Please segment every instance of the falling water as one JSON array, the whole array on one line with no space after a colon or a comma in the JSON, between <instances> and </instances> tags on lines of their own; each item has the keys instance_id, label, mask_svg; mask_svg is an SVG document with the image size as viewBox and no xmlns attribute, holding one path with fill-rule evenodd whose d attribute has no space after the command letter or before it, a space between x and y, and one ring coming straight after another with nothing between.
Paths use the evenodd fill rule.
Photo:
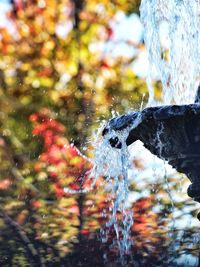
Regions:
<instances>
[{"instance_id":1,"label":"falling water","mask_svg":"<svg viewBox=\"0 0 200 267\"><path fill-rule=\"evenodd\" d=\"M150 69L147 81L149 92L149 100L148 105L156 105L152 81L155 76L155 72L162 83L163 89L163 100L165 104L170 104L174 103L181 104L191 103L194 99L196 85L199 74L199 65L200 53L198 44L200 40L198 29L200 25L199 18L200 5L199 1L191 0L142 0L140 10L141 16L141 20L144 26L144 38L148 54ZM102 242L108 242L109 229L114 229L115 233L111 247L117 246L120 256L121 263L126 264L124 256L129 254L132 244L130 236L131 230L133 223L133 213L127 209L127 200L129 192L128 183L129 157L126 141L130 128L133 129L137 124L140 118L136 118L136 120L123 131L115 131L111 130L103 137L101 135L102 129L100 127L98 136L101 136L95 143L95 156L93 160L93 168L90 176L92 180L90 189L85 189L78 192L84 193L88 192L94 185L99 176L104 176L106 185L105 186L107 191L111 192L113 205L112 210L109 216L105 229L102 229ZM117 136L122 149L112 148L109 139ZM166 43L162 45L161 31L164 24L165 26ZM65 189L66 193L77 193L77 191ZM158 148L162 151L162 145ZM170 193L169 194L172 201Z\"/></svg>"},{"instance_id":2,"label":"falling water","mask_svg":"<svg viewBox=\"0 0 200 267\"><path fill-rule=\"evenodd\" d=\"M128 171L131 166L129 159L129 154L126 142L130 129L137 125L140 120L139 116L132 124L124 130L117 133L118 139L122 146L121 149L112 148L110 144L110 139L117 135L113 130L110 131L102 138L102 129L105 125L99 128L98 132L95 135L95 139L94 144L95 150L94 152L95 156L92 160L93 167L90 175L91 183L90 188L79 190L72 190L68 188L63 189L67 193L86 193L91 190L92 190L98 178L103 176L105 180L104 186L106 191L110 193L110 199L107 200L112 202L112 209L109 215L105 211L105 216L108 216L106 225L101 231L101 240L106 243L111 242L110 249L119 251L119 256L120 264L126 264L126 256L131 254L130 251L133 243L131 237L131 229L133 225L133 212L127 208L127 201L129 193ZM114 230L115 235L111 237L112 241L110 242L110 230ZM106 262L107 255L104 255ZM104 216L104 211L102 211L102 216Z\"/></svg>"},{"instance_id":3,"label":"falling water","mask_svg":"<svg viewBox=\"0 0 200 267\"><path fill-rule=\"evenodd\" d=\"M95 155L94 163L96 167L94 171L96 175L103 175L105 178L107 183L106 188L107 191L110 191L111 195L111 200L113 204L112 210L109 216L108 221L105 227L101 232L101 237L103 242L108 242L110 230L114 228L115 238L113 235L110 249L118 249L121 263L126 265L125 256L129 254L132 243L130 236L131 230L133 223L133 213L127 209L127 200L129 192L128 183L129 156L127 146L125 142L129 133L129 129L127 129L118 133L118 138L122 145L122 149L111 148L110 144L109 139L115 135L114 131L109 132L103 139L96 148ZM106 260L107 255L105 255Z\"/></svg>"},{"instance_id":4,"label":"falling water","mask_svg":"<svg viewBox=\"0 0 200 267\"><path fill-rule=\"evenodd\" d=\"M162 82L162 95L164 104L182 104L193 103L200 71L199 67L200 55L199 45L200 37L198 29L200 25L199 19L200 9L200 5L199 1L191 0L142 0L140 9L141 19L144 26L144 36L145 44L147 49L150 68L147 83L149 91L149 99L148 106L157 105L154 95L154 90L152 82L156 72L157 78ZM114 182L112 187L112 191L115 195L115 199L112 214L108 226L114 226L117 238L117 242L121 258L131 245L128 238L131 227L133 223L132 216L129 212L122 228L120 228L116 218L118 210L123 214L128 214L125 211L128 193L128 178L127 174L128 166L128 155L125 141L128 134L128 128L124 133L120 132L109 132L110 136L105 137L106 146L103 145L100 150L100 155L111 155L110 160L106 156L104 159L109 170L107 173L107 179ZM111 148L109 141L110 137L117 136L122 144L122 149ZM161 32L164 26L166 39L163 45ZM169 191L168 191L173 210L173 200ZM121 231L123 237L121 242L119 231ZM159 148L162 151L162 142ZM107 149L108 154L104 154ZM106 150L101 152L102 148ZM102 167L102 163L98 166ZM116 153L115 157L113 153Z\"/></svg>"},{"instance_id":5,"label":"falling water","mask_svg":"<svg viewBox=\"0 0 200 267\"><path fill-rule=\"evenodd\" d=\"M149 71L147 79L147 83L149 94L149 100L147 105L150 106L160 104L155 101L154 89L152 81L156 78L162 82L162 96L164 104L187 104L194 103L195 94L199 83L200 69L200 43L200 1L196 0L141 0L140 15L141 21L144 27L144 40L148 55L149 67ZM172 213L174 208L173 200L169 188L168 181L166 181L168 194L172 204ZM162 127L157 133L157 139L160 140L158 135L162 134ZM162 151L163 147L162 142L159 142L159 150ZM172 232L175 224L173 221ZM172 242L172 248L174 243Z\"/></svg>"},{"instance_id":6,"label":"falling water","mask_svg":"<svg viewBox=\"0 0 200 267\"><path fill-rule=\"evenodd\" d=\"M144 29L144 37L146 48L148 52L149 66L150 64L149 74L147 81L149 92L149 105L155 105L154 93L154 89L152 85L152 80L156 73L158 79L162 82L163 92L163 100L165 104L171 104L175 102L177 104L185 104L194 102L194 97L197 86L197 79L199 75L199 67L200 53L199 49L200 33L199 29L200 23L199 17L200 13L200 2L195 0L142 0L140 8L140 14ZM165 39L164 44L162 43L163 31L165 34Z\"/></svg>"}]
</instances>

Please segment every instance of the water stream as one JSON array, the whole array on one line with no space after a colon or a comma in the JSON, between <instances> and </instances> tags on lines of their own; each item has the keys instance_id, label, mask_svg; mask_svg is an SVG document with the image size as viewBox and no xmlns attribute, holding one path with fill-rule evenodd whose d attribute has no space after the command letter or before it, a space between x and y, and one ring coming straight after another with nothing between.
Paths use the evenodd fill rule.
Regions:
<instances>
[{"instance_id":1,"label":"water stream","mask_svg":"<svg viewBox=\"0 0 200 267\"><path fill-rule=\"evenodd\" d=\"M149 100L147 106L161 105L155 99L153 83L153 79L161 80L162 86L162 96L163 100L162 104L186 104L194 102L195 95L199 77L200 47L199 49L200 33L199 29L200 23L200 5L199 1L191 0L142 0L140 8L140 15L142 23L144 27L144 38L146 47L148 54L149 66L149 74L147 78L147 82L149 93ZM113 188L116 198L115 199L112 216L109 222L109 226L114 225L118 242L118 246L120 251L120 256L123 261L123 256L127 251L126 243L130 228L128 226L133 223L133 220L124 220L123 231L122 229L123 243L119 235L119 229L116 219L117 210L125 214L124 205L127 201L128 192L128 178L127 173L128 167L128 156L125 139L121 138L122 148L116 153L119 153L118 158L113 158L112 162L115 161L118 166L122 166L117 170L120 171L114 174L115 185ZM175 221L173 216L174 210L174 205L172 196L170 191L166 173L165 174L166 190L170 199L172 208L171 243L169 247L173 252L176 240L174 233ZM158 142L158 150L162 151L163 147L162 142ZM158 141L160 133L162 135L162 127L157 133ZM118 149L109 147L113 151ZM129 241L128 248L132 245ZM118 137L122 133L117 133ZM109 177L113 177L110 172ZM106 137L108 141L110 136ZM114 137L117 134L113 133ZM119 177L123 178L120 181Z\"/></svg>"},{"instance_id":2,"label":"water stream","mask_svg":"<svg viewBox=\"0 0 200 267\"><path fill-rule=\"evenodd\" d=\"M200 40L199 26L200 2L195 0L142 0L140 10L141 20L144 26L144 38L150 66L147 81L149 92L149 97L148 106L159 105L160 103L156 102L154 94L153 79L155 78L161 81L163 90L163 104L184 104L193 102L197 86L200 70L199 68L200 54L199 44ZM128 172L130 167L129 160L129 153L125 142L129 132L129 127L123 131L110 131L102 138L101 134L102 128L99 131L98 137L95 146L95 156L93 160L93 169L90 176L92 181L90 189L81 190L79 193L85 193L92 188L99 176L105 177L105 190L110 191L112 196L110 200L113 204L112 209L105 227L101 232L101 237L103 243L108 241L110 229L114 229L115 235L112 240L111 249L118 247L120 260L122 264L126 264L125 256L129 254L131 247L133 243L130 237L131 228L134 222L133 212L127 209L127 202L129 194L129 183ZM121 149L112 148L108 139L117 136L122 145ZM167 190L171 203L172 209L174 209L173 201L167 181ZM66 189L65 192L70 193L77 193L77 191ZM164 29L165 41L163 44L163 30ZM163 150L162 143L158 149ZM129 126L133 128L134 124ZM174 230L174 224L171 229ZM135 122L137 124L137 118ZM160 133L158 132L158 138Z\"/></svg>"},{"instance_id":3,"label":"water stream","mask_svg":"<svg viewBox=\"0 0 200 267\"><path fill-rule=\"evenodd\" d=\"M199 29L200 23L199 15L200 13L200 2L195 0L142 0L140 8L140 15L142 23L144 27L144 35L145 45L148 53L149 65L149 75L147 81L149 92L149 101L148 105L154 105L156 104L152 82L155 77L162 82L163 100L164 104L172 104L170 103L183 104L192 103L193 101L198 82L200 53L199 49L200 33Z\"/></svg>"}]
</instances>

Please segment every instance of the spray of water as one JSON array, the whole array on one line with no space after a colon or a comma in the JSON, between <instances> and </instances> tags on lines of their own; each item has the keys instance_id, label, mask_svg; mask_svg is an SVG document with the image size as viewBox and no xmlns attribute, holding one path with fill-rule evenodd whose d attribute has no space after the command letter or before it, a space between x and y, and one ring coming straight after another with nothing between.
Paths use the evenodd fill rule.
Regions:
<instances>
[{"instance_id":1,"label":"spray of water","mask_svg":"<svg viewBox=\"0 0 200 267\"><path fill-rule=\"evenodd\" d=\"M199 62L200 58L199 43L200 39L199 28L200 24L199 20L200 6L199 1L189 0L142 0L140 9L141 15L141 20L144 26L144 38L149 57L150 69L149 75L147 79L147 83L149 91L149 106L157 104L154 95L154 89L152 84L152 80L156 73L161 81L163 88L163 100L165 104L170 104L175 103L180 104L193 103L197 81L199 74ZM119 211L123 214L126 214L125 208L125 204L127 200L128 190L127 166L128 159L127 148L125 142L129 128L124 132L109 132L110 136L106 137L103 141L107 142L105 150L109 150L107 155L111 155L110 161L108 156L104 158L109 166L107 174L109 181L113 180L112 190L115 195L115 200L111 217L108 226L114 226L117 238L117 242L121 258L123 258L123 254L130 246L130 242L128 242L128 236L130 229L130 225L133 224L132 218L132 214L128 214L124 223L123 228L120 228L116 219L117 212ZM110 137L117 136L122 145L121 150L111 149L108 143ZM162 39L161 32L165 25L166 42L162 45ZM169 195L173 209L174 205L169 188L168 182L166 181L167 187L167 191ZM158 142L160 153L163 148L162 142ZM160 140L159 137L162 132L162 126L157 135L158 141ZM121 231L123 239L121 242L119 231ZM104 151L100 151L101 156Z\"/></svg>"},{"instance_id":2,"label":"spray of water","mask_svg":"<svg viewBox=\"0 0 200 267\"><path fill-rule=\"evenodd\" d=\"M112 148L109 139L117 133L113 131L108 132L104 138L102 136L102 126L96 134L95 143L95 148L94 152L95 156L92 160L93 167L90 174L91 184L89 188L80 190L72 190L66 187L64 191L71 194L78 193L86 193L93 188L98 178L103 176L105 180L105 190L109 192L110 197L109 201L112 202L112 209L109 215L109 217L105 226L101 231L101 236L102 242L108 242L111 229L113 229L115 234L112 238L110 249L119 251L120 263L126 264L125 258L129 253L132 245L131 234L131 228L133 224L133 212L127 209L127 199L129 194L128 181L128 169L130 168L129 159L129 154L126 142L127 137L130 129L128 128L123 131L118 132L117 136L118 136L119 141L122 145L121 149ZM104 211L102 211L102 216L104 216Z\"/></svg>"},{"instance_id":3,"label":"spray of water","mask_svg":"<svg viewBox=\"0 0 200 267\"><path fill-rule=\"evenodd\" d=\"M144 26L144 38L149 57L150 69L149 75L147 79L147 83L149 91L149 101L148 105L155 105L154 89L152 85L152 81L155 71L162 83L163 89L163 100L165 104L175 103L180 104L193 102L197 79L199 75L199 67L200 54L199 47L200 35L198 29L200 25L199 19L200 9L200 5L199 1L191 0L142 0L140 10L141 16L141 20ZM109 229L114 229L115 235L113 239L111 247L117 247L120 255L121 263L125 265L125 255L129 254L132 243L130 236L131 228L133 224L133 213L127 209L127 200L129 192L128 183L129 156L126 141L130 128L134 129L134 123L137 124L137 120L123 131L115 131L111 130L102 138L101 133L103 128L100 128L97 140L95 143L95 158L92 160L93 168L90 175L92 181L90 188L77 191L65 188L65 193L86 193L92 189L97 181L98 177L103 176L105 179L105 186L106 190L111 192L113 206L106 225L105 229L102 229L102 241L107 242L109 233ZM121 144L121 149L112 148L109 140L116 136ZM162 44L161 29L165 25L166 40L165 45ZM173 206L173 201L169 192L170 199L172 200L172 208ZM163 150L162 145L158 149ZM158 137L162 130L158 133Z\"/></svg>"},{"instance_id":4,"label":"spray of water","mask_svg":"<svg viewBox=\"0 0 200 267\"><path fill-rule=\"evenodd\" d=\"M200 23L199 14L200 16L200 2L195 0L142 0L140 8L141 21L142 21L144 28L144 36L145 44L147 49L150 68L147 83L149 91L149 101L148 105L155 105L156 103L154 97L154 89L152 85L152 80L156 73L159 79L161 80L163 88L163 100L165 104L169 104L173 103L182 104L192 103L194 99L195 90L199 73L199 67L200 53L199 49L200 33L199 29ZM163 31L165 34L165 41L162 45Z\"/></svg>"},{"instance_id":5,"label":"spray of water","mask_svg":"<svg viewBox=\"0 0 200 267\"><path fill-rule=\"evenodd\" d=\"M108 241L110 229L114 229L115 235L112 241L111 250L117 248L119 252L120 258L121 263L125 264L125 255L129 254L132 243L130 236L131 228L133 224L133 212L127 209L127 200L129 192L128 183L129 156L127 146L125 142L128 134L128 130L120 132L118 136L119 140L122 144L122 148L120 149L111 148L109 141L110 137L113 137L113 133L109 133L106 137L101 145L97 148L96 155L96 163L102 170L102 166L104 166L104 174L106 178L107 182L107 189L111 192L113 204L112 211L106 226L102 231L102 240ZM101 159L104 154L103 164L99 164L99 154Z\"/></svg>"}]
</instances>

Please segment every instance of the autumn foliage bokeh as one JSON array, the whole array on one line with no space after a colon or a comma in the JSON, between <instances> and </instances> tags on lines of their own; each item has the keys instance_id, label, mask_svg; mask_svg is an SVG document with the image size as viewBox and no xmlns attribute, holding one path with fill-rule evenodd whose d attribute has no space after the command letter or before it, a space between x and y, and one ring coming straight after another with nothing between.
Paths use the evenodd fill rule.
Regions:
<instances>
[{"instance_id":1,"label":"autumn foliage bokeh","mask_svg":"<svg viewBox=\"0 0 200 267\"><path fill-rule=\"evenodd\" d=\"M120 113L126 112L130 109L139 109L142 101L146 103L148 96L145 80L134 74L133 64L144 50L143 40L136 42L131 39L116 39L117 18L121 16L125 18L138 13L140 1L136 0L99 0L11 0L8 15L9 27L0 27L0 181L0 266L116 266L119 262L119 250L110 248L112 241L116 239L114 230L110 228L107 243L100 241L100 229L104 229L113 206L109 193L104 187L105 177L99 177L92 191L86 194L73 194L65 193L64 188L76 190L89 188L91 183L90 172L93 166L89 159L92 155L91 137L94 130L98 128L101 121L109 119L113 110ZM171 219L171 203L161 181L154 185L154 191L147 176L144 187L150 189L145 197L134 181L130 185L130 191L140 194L130 208L134 214L134 222L130 238L134 239L132 253L126 256L130 266L144 266L147 262L149 266L159 266L168 259L171 241L166 236L167 226ZM133 51L130 55L113 53L121 44ZM141 159L133 159L133 168L139 171L144 171ZM174 177L170 177L170 187L176 190L177 186ZM159 82L155 88L158 99L160 94ZM184 203L178 201L177 206L180 210ZM197 255L196 246L191 253Z\"/></svg>"}]
</instances>

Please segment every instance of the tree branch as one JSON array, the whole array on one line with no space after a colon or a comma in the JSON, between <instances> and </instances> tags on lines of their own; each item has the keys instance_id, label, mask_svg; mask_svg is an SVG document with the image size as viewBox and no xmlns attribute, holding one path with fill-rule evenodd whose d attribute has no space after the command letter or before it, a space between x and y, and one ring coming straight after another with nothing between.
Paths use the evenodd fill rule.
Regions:
<instances>
[{"instance_id":1,"label":"tree branch","mask_svg":"<svg viewBox=\"0 0 200 267\"><path fill-rule=\"evenodd\" d=\"M84 6L84 0L74 0L72 1L74 5L74 29L78 29L79 28L80 18L80 13L82 10Z\"/></svg>"},{"instance_id":2,"label":"tree branch","mask_svg":"<svg viewBox=\"0 0 200 267\"><path fill-rule=\"evenodd\" d=\"M24 245L25 248L29 257L33 260L34 266L38 267L46 265L42 264L39 256L36 249L21 226L14 221L11 217L7 215L1 207L0 208L0 216L2 216L7 225L11 226L10 227L13 231L20 239Z\"/></svg>"}]
</instances>

